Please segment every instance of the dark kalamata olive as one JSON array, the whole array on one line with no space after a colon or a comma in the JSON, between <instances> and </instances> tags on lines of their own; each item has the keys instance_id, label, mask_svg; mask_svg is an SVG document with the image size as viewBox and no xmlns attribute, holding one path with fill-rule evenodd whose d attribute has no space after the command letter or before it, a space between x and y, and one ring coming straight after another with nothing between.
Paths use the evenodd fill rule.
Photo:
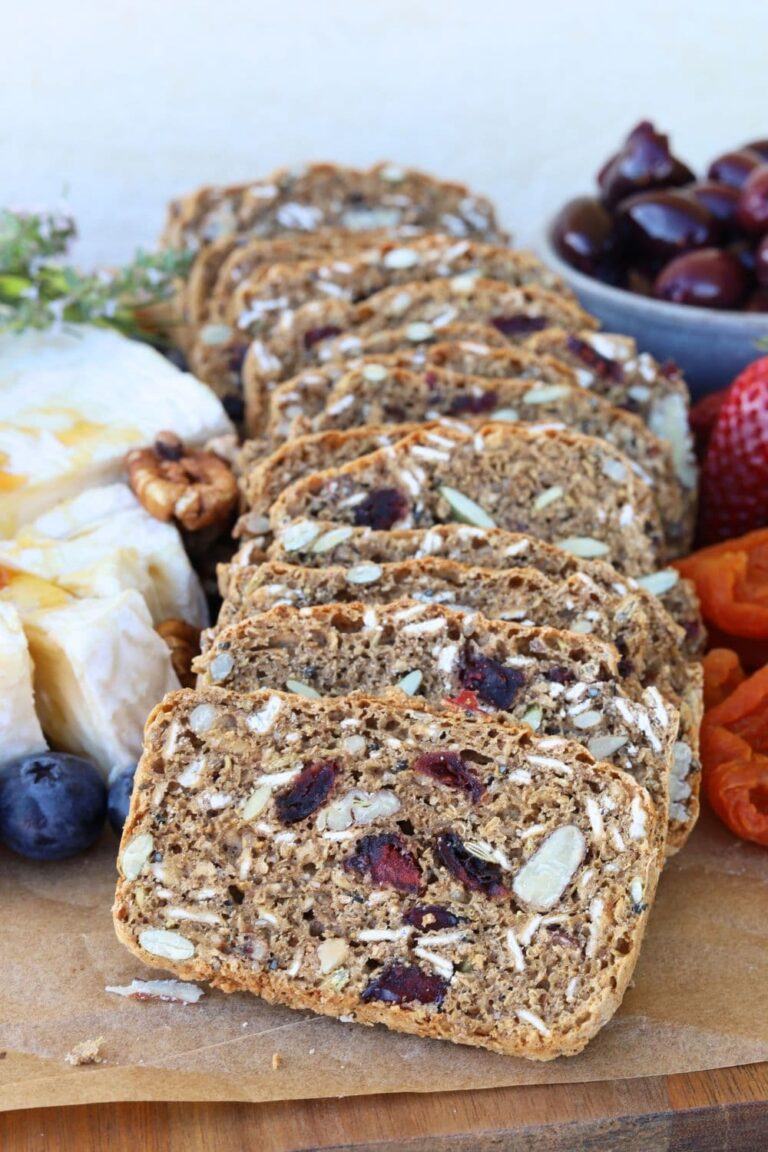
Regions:
<instances>
[{"instance_id":1,"label":"dark kalamata olive","mask_svg":"<svg viewBox=\"0 0 768 1152\"><path fill-rule=\"evenodd\" d=\"M759 284L763 289L768 289L768 235L762 239L755 252L755 274Z\"/></svg>"},{"instance_id":2,"label":"dark kalamata olive","mask_svg":"<svg viewBox=\"0 0 768 1152\"><path fill-rule=\"evenodd\" d=\"M594 274L611 259L615 246L614 228L612 219L606 208L596 197L581 196L571 200L562 208L555 220L553 228L553 239L557 251L568 264L588 274Z\"/></svg>"},{"instance_id":3,"label":"dark kalamata olive","mask_svg":"<svg viewBox=\"0 0 768 1152\"><path fill-rule=\"evenodd\" d=\"M744 311L762 313L768 313L768 288L761 288L754 291L748 298L744 306Z\"/></svg>"},{"instance_id":4,"label":"dark kalamata olive","mask_svg":"<svg viewBox=\"0 0 768 1152\"><path fill-rule=\"evenodd\" d=\"M748 278L739 260L733 253L715 248L708 248L683 254L671 261L658 276L654 288L656 297L677 303L717 309L731 309L737 307L748 291Z\"/></svg>"},{"instance_id":5,"label":"dark kalamata olive","mask_svg":"<svg viewBox=\"0 0 768 1152\"><path fill-rule=\"evenodd\" d=\"M670 258L692 249L711 246L716 242L717 225L711 214L702 204L678 191L660 191L639 194L628 199L619 206L616 219L619 234L630 250L647 260L655 257Z\"/></svg>"},{"instance_id":6,"label":"dark kalamata olive","mask_svg":"<svg viewBox=\"0 0 768 1152\"><path fill-rule=\"evenodd\" d=\"M754 152L761 156L763 160L768 162L768 139L761 139L763 140L752 141L743 146L743 150Z\"/></svg>"},{"instance_id":7,"label":"dark kalamata olive","mask_svg":"<svg viewBox=\"0 0 768 1152\"><path fill-rule=\"evenodd\" d=\"M639 192L678 186L688 183L694 179L694 175L690 169L671 154L668 137L656 131L651 121L643 121L632 130L619 151L609 159L598 174L598 182L604 202L610 208L626 197Z\"/></svg>"},{"instance_id":8,"label":"dark kalamata olive","mask_svg":"<svg viewBox=\"0 0 768 1152\"><path fill-rule=\"evenodd\" d=\"M685 193L704 206L719 223L728 229L734 226L736 210L739 197L738 190L728 185L711 180L694 183L685 189Z\"/></svg>"},{"instance_id":9,"label":"dark kalamata olive","mask_svg":"<svg viewBox=\"0 0 768 1152\"><path fill-rule=\"evenodd\" d=\"M750 173L763 162L759 153L751 151L747 148L725 153L713 160L708 169L707 174L709 179L729 186L738 189L742 187Z\"/></svg>"},{"instance_id":10,"label":"dark kalamata olive","mask_svg":"<svg viewBox=\"0 0 768 1152\"><path fill-rule=\"evenodd\" d=\"M751 172L741 190L737 211L737 218L740 225L745 231L755 235L763 235L768 232L768 164L764 164Z\"/></svg>"}]
</instances>

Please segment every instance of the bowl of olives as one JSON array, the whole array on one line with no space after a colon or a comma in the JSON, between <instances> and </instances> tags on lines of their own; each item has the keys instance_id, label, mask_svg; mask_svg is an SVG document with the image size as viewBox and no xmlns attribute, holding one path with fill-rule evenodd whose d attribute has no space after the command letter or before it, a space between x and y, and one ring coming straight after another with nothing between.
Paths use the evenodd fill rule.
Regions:
<instances>
[{"instance_id":1,"label":"bowl of olives","mask_svg":"<svg viewBox=\"0 0 768 1152\"><path fill-rule=\"evenodd\" d=\"M566 203L549 226L545 240L549 260L573 288L585 308L599 318L605 328L634 336L640 347L662 360L675 360L699 394L724 386L746 365L768 349L768 139L755 141L716 157L701 178L670 150L669 139L646 120L633 129L617 153L610 157L598 173L596 194L575 197Z\"/></svg>"}]
</instances>

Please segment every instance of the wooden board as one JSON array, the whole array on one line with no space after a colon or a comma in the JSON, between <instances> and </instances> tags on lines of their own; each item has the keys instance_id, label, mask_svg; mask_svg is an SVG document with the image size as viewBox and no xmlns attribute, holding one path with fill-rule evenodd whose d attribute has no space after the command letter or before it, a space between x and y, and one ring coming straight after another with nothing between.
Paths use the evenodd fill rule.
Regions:
<instances>
[{"instance_id":1,"label":"wooden board","mask_svg":"<svg viewBox=\"0 0 768 1152\"><path fill-rule=\"evenodd\" d=\"M0 1115L0 1148L5 1152L209 1152L307 1152L311 1149L356 1152L633 1152L764 1152L768 1147L768 1067L767 1063L693 1074L587 1084L527 1087L427 1095L372 1097L254 1105L130 1104L30 1110Z\"/></svg>"}]
</instances>

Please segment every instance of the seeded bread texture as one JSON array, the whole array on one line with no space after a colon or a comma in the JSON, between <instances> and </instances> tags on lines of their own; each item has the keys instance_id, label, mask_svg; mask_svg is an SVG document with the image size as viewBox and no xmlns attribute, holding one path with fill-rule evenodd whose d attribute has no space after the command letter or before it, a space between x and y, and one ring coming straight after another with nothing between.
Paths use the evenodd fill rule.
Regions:
<instances>
[{"instance_id":1,"label":"seeded bread texture","mask_svg":"<svg viewBox=\"0 0 768 1152\"><path fill-rule=\"evenodd\" d=\"M222 318L245 337L258 335L267 338L274 325L262 322L266 301L286 299L286 307L296 307L308 302L330 298L356 302L390 287L414 281L426 281L463 276L474 278L482 277L512 286L538 285L572 300L576 299L563 281L532 254L497 245L448 236L429 235L406 240L401 237L390 238L359 252L352 251L341 257L323 257L263 267L247 277L224 303Z\"/></svg>"},{"instance_id":2,"label":"seeded bread texture","mask_svg":"<svg viewBox=\"0 0 768 1152\"><path fill-rule=\"evenodd\" d=\"M340 378L344 361L353 366L370 359L393 366L417 369L431 365L492 379L525 377L555 383L559 381L582 386L616 406L639 416L655 435L671 444L677 477L686 489L695 494L697 475L688 418L689 394L684 379L671 367L662 368L647 354L638 354L635 343L627 337L587 331L571 333L561 328L548 328L525 339L523 347L510 345L496 328L480 325L451 325L438 329L422 326L417 342L409 338L409 328L387 330L357 342L341 336L327 344L328 363L314 369L329 374L334 383ZM248 377L248 360L243 370ZM310 410L313 415L319 406Z\"/></svg>"},{"instance_id":3,"label":"seeded bread texture","mask_svg":"<svg viewBox=\"0 0 768 1152\"><path fill-rule=\"evenodd\" d=\"M554 324L574 331L597 326L594 320L570 299L538 287L515 287L497 281L471 277L455 277L449 280L412 281L407 285L384 289L358 304L332 299L308 303L285 318L270 341L253 340L245 360L257 361L255 370L249 374L246 395L248 429L261 429L268 418L268 397L277 382L290 378L304 367L328 361L336 352L335 338L344 333L346 351L359 350L358 342L373 333L405 327L418 337L424 324L432 330L454 323L480 322L498 327L508 339L523 339L526 334Z\"/></svg>"},{"instance_id":4,"label":"seeded bread texture","mask_svg":"<svg viewBox=\"0 0 768 1152\"><path fill-rule=\"evenodd\" d=\"M573 745L482 720L473 721L361 697L316 702L269 692L245 696L210 689L169 695L151 716L121 845L114 915L118 938L143 961L185 979L206 980L225 991L250 990L270 1001L419 1035L478 1045L506 1054L542 1060L578 1052L614 1014L632 975L660 868L652 806L636 782Z\"/></svg>"},{"instance_id":5,"label":"seeded bread texture","mask_svg":"<svg viewBox=\"0 0 768 1152\"><path fill-rule=\"evenodd\" d=\"M210 328L201 333L201 347L192 364L199 377L216 386L232 375L231 365L240 363L251 340L259 340L259 346L271 350L273 340L290 324L295 310L312 301L348 301L351 318L354 304L387 288L411 282L453 278L458 286L466 278L484 277L513 286L538 285L573 301L573 295L563 282L533 255L496 245L445 236L430 235L411 239L390 237L363 250L338 251L329 256L259 267L218 302L221 313L213 332L218 342L228 329L229 339L213 348L207 348Z\"/></svg>"},{"instance_id":6,"label":"seeded bread texture","mask_svg":"<svg viewBox=\"0 0 768 1152\"><path fill-rule=\"evenodd\" d=\"M591 637L545 628L532 628L405 599L382 605L336 604L304 609L280 607L227 628L213 636L211 645L193 664L201 685L214 685L241 692L269 688L323 695L345 695L357 689L375 695L391 687L411 688L430 704L501 714L512 722L584 743L594 755L628 771L647 788L657 808L667 814L668 785L679 721L677 710L655 689L644 690L634 674L620 667L616 649Z\"/></svg>"},{"instance_id":7,"label":"seeded bread texture","mask_svg":"<svg viewBox=\"0 0 768 1152\"><path fill-rule=\"evenodd\" d=\"M427 527L458 519L482 527L533 534L587 558L601 557L626 574L636 576L661 567L666 555L659 515L650 489L632 470L628 460L604 441L560 431L533 431L499 421L470 434L447 428L418 431L392 447L303 479L285 490L273 505L270 518L273 533L290 542L344 524L381 529Z\"/></svg>"},{"instance_id":8,"label":"seeded bread texture","mask_svg":"<svg viewBox=\"0 0 768 1152\"><path fill-rule=\"evenodd\" d=\"M269 385L267 400L266 430L262 410L257 410L258 422L248 425L250 434L267 434L269 438L283 440L291 435L290 418L302 416L305 404L307 415L317 414L324 405L330 384L335 384L349 368L369 361L403 367L424 365L426 349L441 341L482 342L482 347L509 349L509 344L497 330L482 324L448 324L438 330L427 324L393 328L351 341L343 335L327 343L328 360L298 372L287 380ZM246 397L261 395L261 368L256 357L246 356L242 365L243 392ZM531 353L521 353L534 361L547 361L549 366L547 379L577 381L575 373L552 357L535 356ZM288 399L287 390L298 393ZM292 408L289 417L281 409Z\"/></svg>"},{"instance_id":9,"label":"seeded bread texture","mask_svg":"<svg viewBox=\"0 0 768 1152\"><path fill-rule=\"evenodd\" d=\"M382 564L427 556L444 557L463 564L473 564L505 570L530 565L559 581L579 572L604 589L624 596L629 588L637 592L639 585L604 562L577 557L532 536L495 529L481 529L459 524L445 524L426 529L376 531L366 528L312 534L311 539L292 539L290 551L280 539L268 548L269 559L309 566L339 564L348 567L364 562ZM707 640L694 587L689 581L682 580L674 569L665 569L643 578L641 592L651 626L651 637L662 661L668 645L668 614L682 629L680 651L687 659L687 687L680 682L681 718L688 743L676 746L670 785L670 850L681 847L699 815L700 767L697 732L703 708L703 679L700 661ZM247 541L233 558L231 566L220 569L220 590L226 596L230 573L263 557L261 546Z\"/></svg>"},{"instance_id":10,"label":"seeded bread texture","mask_svg":"<svg viewBox=\"0 0 768 1152\"><path fill-rule=\"evenodd\" d=\"M423 374L431 369L426 360L426 349L418 346L404 348L397 352L378 357L366 356L347 361L341 360L307 369L279 385L270 395L268 420L264 432L265 439L275 447L285 440L314 431L315 420L326 408L331 394L350 372L385 371L390 375L401 369ZM508 348L515 363L509 363L507 378L532 381L556 385L577 386L576 374L550 357L532 355L516 349ZM468 379L477 379L468 373L453 374Z\"/></svg>"},{"instance_id":11,"label":"seeded bread texture","mask_svg":"<svg viewBox=\"0 0 768 1152\"><path fill-rule=\"evenodd\" d=\"M197 255L185 294L189 310L206 308L189 351L190 369L216 391L242 392L242 364L250 342L248 330L264 339L273 324L279 323L284 314L314 296L321 298L332 294L351 299L353 292L350 273L354 267L360 267L360 255L371 250L380 253L397 246L414 242L413 228L355 232L337 228L318 232L288 233L270 238L232 238L204 248ZM248 288L252 295L247 311L236 312L233 300ZM429 237L448 246L457 244L455 237ZM364 291L372 273L358 282L358 291ZM258 285L260 293L258 300L253 294ZM324 271L326 278L318 278L318 270ZM210 276L215 275L215 283L210 286ZM229 252L222 263L222 252Z\"/></svg>"},{"instance_id":12,"label":"seeded bread texture","mask_svg":"<svg viewBox=\"0 0 768 1152\"><path fill-rule=\"evenodd\" d=\"M171 203L161 243L164 247L197 250L201 245L227 235L274 236L286 231L312 232L334 227L357 231L413 225L458 236L468 236L505 243L507 237L498 224L491 203L460 184L441 181L425 173L384 162L364 170L328 163L279 169L259 181L222 186L207 186Z\"/></svg>"},{"instance_id":13,"label":"seeded bread texture","mask_svg":"<svg viewBox=\"0 0 768 1152\"><path fill-rule=\"evenodd\" d=\"M630 459L637 474L650 485L659 508L670 555L678 556L689 552L695 525L695 492L683 487L676 476L671 446L652 433L639 418L615 407L583 388L565 383L532 385L528 380L502 379L494 382L450 370L428 367L420 372L368 362L344 375L331 389L321 412L306 421L308 433L410 421L460 420L469 423L498 420L559 427L606 440Z\"/></svg>"},{"instance_id":14,"label":"seeded bread texture","mask_svg":"<svg viewBox=\"0 0 768 1152\"><path fill-rule=\"evenodd\" d=\"M483 529L457 523L450 523L426 529L394 529L384 532L359 527L340 533L335 539L325 540L319 535L293 541L290 548L281 540L275 541L268 550L268 559L311 567L333 564L349 567L365 559L381 564L429 556L441 557L464 564L503 569L533 566L555 579L565 579L575 573L583 573L602 588L624 595L628 589L640 589L646 598L645 608L653 622L659 613L669 615L682 630L681 650L689 661L699 660L705 651L706 635L694 586L690 581L682 579L675 569L664 569L641 579L641 583L621 575L603 560L578 557L531 535L495 529ZM219 591L226 597L230 571L255 563L252 543L246 540L233 556L230 564L219 567ZM652 625L659 637L667 633L665 623Z\"/></svg>"},{"instance_id":15,"label":"seeded bread texture","mask_svg":"<svg viewBox=\"0 0 768 1152\"><path fill-rule=\"evenodd\" d=\"M226 323L226 307L233 293L242 282L260 269L271 265L362 250L397 234L383 230L353 233L342 228L316 232L286 232L270 237L253 237L246 235L229 235L205 245L196 254L188 278L185 292L186 314L189 321L200 325L207 320L215 323Z\"/></svg>"},{"instance_id":16,"label":"seeded bread texture","mask_svg":"<svg viewBox=\"0 0 768 1152\"><path fill-rule=\"evenodd\" d=\"M534 352L553 355L576 371L582 385L603 396L612 403L639 413L653 433L671 442L677 474L686 487L695 491L697 480L696 461L688 418L690 402L688 387L675 365L660 366L649 353L639 353L634 340L620 335L589 332L568 333L562 327L535 334L525 343Z\"/></svg>"},{"instance_id":17,"label":"seeded bread texture","mask_svg":"<svg viewBox=\"0 0 768 1152\"><path fill-rule=\"evenodd\" d=\"M431 556L382 564L364 562L356 566L325 565L320 569L273 561L234 569L229 577L226 595L215 628L204 634L203 647L207 647L214 632L278 606L306 607L363 600L368 604L388 603L404 596L417 601L469 612L480 611L488 618L549 627L593 636L615 645L622 659L629 661L642 683L656 683L667 696L679 695L688 685L689 665L681 651L682 631L664 611L649 612L649 596L638 589L618 593L578 571L561 579L551 577L533 566L494 570L438 557Z\"/></svg>"},{"instance_id":18,"label":"seeded bread texture","mask_svg":"<svg viewBox=\"0 0 768 1152\"><path fill-rule=\"evenodd\" d=\"M653 596L639 588L617 591L605 581L599 583L584 571L550 577L532 566L503 569L479 567L428 556L389 564L366 561L350 568L329 565L318 569L276 562L233 568L216 628L203 636L203 647L208 648L216 631L284 604L299 608L334 603L349 603L361 598L368 604L388 603L401 597L469 612L480 611L485 617L588 634L615 645L621 657L620 667L631 667L644 687L655 686L680 712L680 730L675 744L670 789L670 821L667 850L677 851L688 837L698 817L698 792L700 776L699 735L703 704L701 664L687 660L682 647L684 633ZM532 549L531 561L536 561L536 547Z\"/></svg>"}]
</instances>

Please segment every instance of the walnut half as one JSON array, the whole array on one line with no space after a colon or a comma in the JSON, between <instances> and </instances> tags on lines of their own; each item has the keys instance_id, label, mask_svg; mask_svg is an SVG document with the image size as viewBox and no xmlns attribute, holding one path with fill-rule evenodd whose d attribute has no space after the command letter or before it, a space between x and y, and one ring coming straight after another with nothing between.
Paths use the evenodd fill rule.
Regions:
<instances>
[{"instance_id":1,"label":"walnut half","mask_svg":"<svg viewBox=\"0 0 768 1152\"><path fill-rule=\"evenodd\" d=\"M174 432L159 432L152 447L131 450L126 457L129 484L142 505L155 518L167 522L175 519L186 531L193 532L215 525L225 526L239 501L237 483L230 466L212 451L186 450L180 438Z\"/></svg>"},{"instance_id":2,"label":"walnut half","mask_svg":"<svg viewBox=\"0 0 768 1152\"><path fill-rule=\"evenodd\" d=\"M172 665L182 687L195 687L196 677L192 670L192 661L199 654L201 630L181 619L170 618L158 624L156 631L165 642L170 652Z\"/></svg>"}]
</instances>

